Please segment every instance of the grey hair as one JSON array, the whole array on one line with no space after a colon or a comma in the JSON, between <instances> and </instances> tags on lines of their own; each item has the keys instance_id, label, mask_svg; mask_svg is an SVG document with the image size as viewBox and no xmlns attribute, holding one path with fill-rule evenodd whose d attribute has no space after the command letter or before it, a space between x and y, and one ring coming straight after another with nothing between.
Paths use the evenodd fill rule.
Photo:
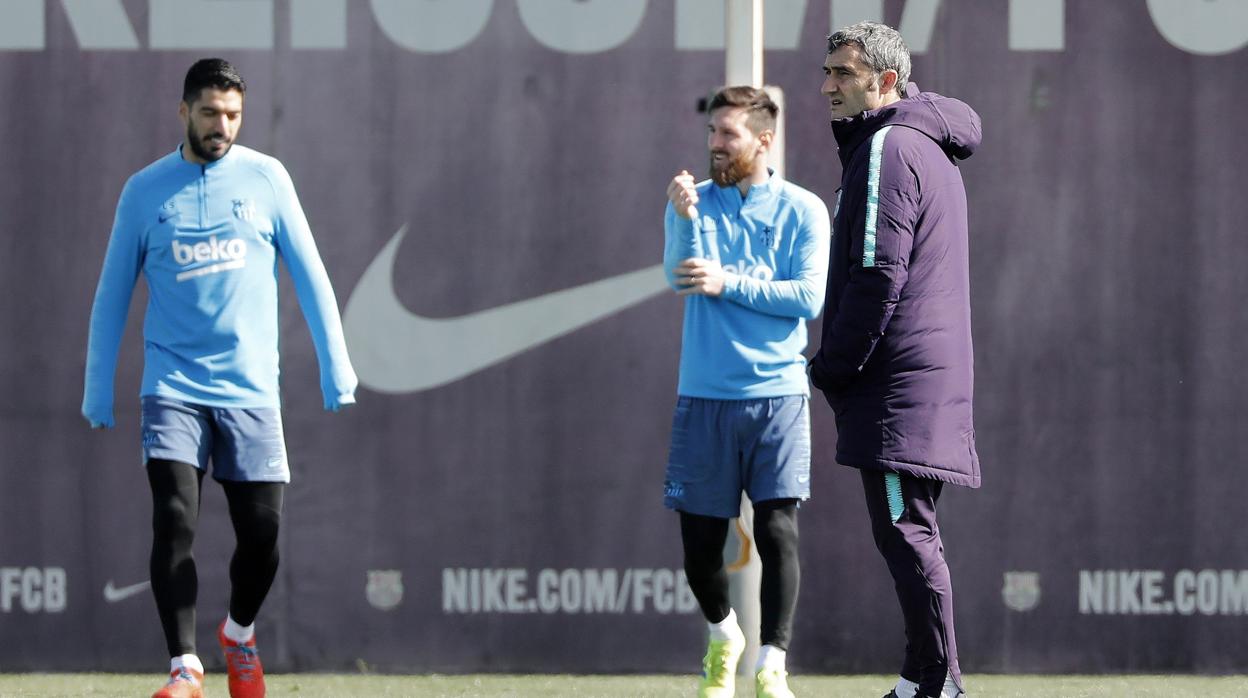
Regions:
<instances>
[{"instance_id":1,"label":"grey hair","mask_svg":"<svg viewBox=\"0 0 1248 698\"><path fill-rule=\"evenodd\" d=\"M838 48L845 45L857 46L860 50L863 60L878 76L887 70L894 70L897 74L897 90L900 97L905 97L911 70L911 61L910 52L899 32L889 26L876 22L864 21L840 29L828 37L828 54L833 53Z\"/></svg>"}]
</instances>

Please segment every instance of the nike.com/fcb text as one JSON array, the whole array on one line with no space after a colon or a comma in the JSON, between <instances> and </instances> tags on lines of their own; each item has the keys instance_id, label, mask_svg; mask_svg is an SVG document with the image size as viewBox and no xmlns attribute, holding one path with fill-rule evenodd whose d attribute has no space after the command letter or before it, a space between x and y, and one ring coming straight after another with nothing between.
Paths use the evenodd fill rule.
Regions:
<instances>
[{"instance_id":1,"label":"nike.com/fcb text","mask_svg":"<svg viewBox=\"0 0 1248 698\"><path fill-rule=\"evenodd\" d=\"M697 610L697 604L689 587L683 570L634 568L624 569L543 569L534 574L527 570L514 568L487 568L483 569L445 568L442 573L443 612L449 614L501 613L517 614L534 613L600 614L605 613L691 613Z\"/></svg>"},{"instance_id":2,"label":"nike.com/fcb text","mask_svg":"<svg viewBox=\"0 0 1248 698\"><path fill-rule=\"evenodd\" d=\"M1248 570L1184 570L1176 571L1168 582L1168 572L1157 570L1082 570L1079 576L1079 609L1081 614L1108 615L1213 615L1236 616L1248 615Z\"/></svg>"}]
</instances>

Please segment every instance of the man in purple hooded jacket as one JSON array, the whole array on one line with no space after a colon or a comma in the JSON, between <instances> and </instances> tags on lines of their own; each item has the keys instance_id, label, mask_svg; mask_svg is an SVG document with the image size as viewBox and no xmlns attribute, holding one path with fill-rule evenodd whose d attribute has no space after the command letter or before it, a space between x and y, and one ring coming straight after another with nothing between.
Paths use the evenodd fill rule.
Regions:
<instances>
[{"instance_id":1,"label":"man in purple hooded jacket","mask_svg":"<svg viewBox=\"0 0 1248 698\"><path fill-rule=\"evenodd\" d=\"M963 695L955 642L951 583L936 518L936 505L944 482L978 488L980 476L972 418L972 343L970 325L967 202L956 160L968 158L981 140L979 116L962 102L919 90L909 82L910 53L895 29L865 21L830 35L822 93L828 98L843 174L834 219L821 347L810 364L811 382L824 393L836 416L838 463L860 469L875 541L893 576L904 619L907 644L898 684L886 698L951 697Z\"/></svg>"}]
</instances>

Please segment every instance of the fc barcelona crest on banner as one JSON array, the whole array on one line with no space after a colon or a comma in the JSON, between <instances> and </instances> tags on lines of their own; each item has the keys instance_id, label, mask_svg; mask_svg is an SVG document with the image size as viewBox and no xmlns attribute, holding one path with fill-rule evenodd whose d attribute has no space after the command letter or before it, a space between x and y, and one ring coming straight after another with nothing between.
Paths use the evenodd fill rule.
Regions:
<instances>
[{"instance_id":1,"label":"fc barcelona crest on banner","mask_svg":"<svg viewBox=\"0 0 1248 698\"><path fill-rule=\"evenodd\" d=\"M402 581L402 573L398 570L369 570L367 573L366 598L372 606L380 610L386 611L394 609L401 603L404 589Z\"/></svg>"},{"instance_id":2,"label":"fc barcelona crest on banner","mask_svg":"<svg viewBox=\"0 0 1248 698\"><path fill-rule=\"evenodd\" d=\"M1025 612L1034 609L1039 603L1041 596L1041 591L1039 583L1039 574L1035 572L1023 572L1011 571L1004 573L1004 585L1002 589L1002 597L1006 606L1014 611Z\"/></svg>"}]
</instances>

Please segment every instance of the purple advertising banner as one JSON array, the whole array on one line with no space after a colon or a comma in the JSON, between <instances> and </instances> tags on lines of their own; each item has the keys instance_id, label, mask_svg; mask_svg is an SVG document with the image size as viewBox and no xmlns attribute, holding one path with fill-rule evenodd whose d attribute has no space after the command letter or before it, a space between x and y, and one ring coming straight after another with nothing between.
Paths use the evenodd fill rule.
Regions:
<instances>
[{"instance_id":1,"label":"purple advertising banner","mask_svg":"<svg viewBox=\"0 0 1248 698\"><path fill-rule=\"evenodd\" d=\"M118 196L128 176L178 146L181 79L195 58L225 56L249 82L241 143L279 158L292 175L343 312L348 346L361 382L357 405L337 415L323 412L313 347L288 279L282 278L282 400L293 479L287 493L278 578L258 620L268 666L276 670L695 672L705 631L683 575L676 516L662 507L662 481L676 381L682 307L661 276L663 189L676 171L706 171L705 117L695 105L724 80L723 0L244 0L11 0L0 5L0 476L0 670L149 670L164 663L164 645L147 581L151 509L137 430L145 289L140 282L121 349L115 429L93 432L79 414L88 318ZM787 178L834 202L840 169L819 83L830 29L868 17L899 26L914 52L914 82L971 104L983 117L984 145L962 168L970 205L977 434L984 488L945 488L940 520L954 582L961 663L967 672L1248 671L1248 540L1235 523L1244 511L1241 468L1248 460L1248 378L1241 354L1248 345L1248 201L1244 185L1248 4L1231 0L1011 0L766 0L765 81L784 90ZM814 398L814 497L801 508L802 589L789 664L803 672L894 672L904 640L891 580L872 543L857 473L835 463L832 412ZM233 535L219 486L206 485L197 543L200 643L225 615Z\"/></svg>"}]
</instances>

